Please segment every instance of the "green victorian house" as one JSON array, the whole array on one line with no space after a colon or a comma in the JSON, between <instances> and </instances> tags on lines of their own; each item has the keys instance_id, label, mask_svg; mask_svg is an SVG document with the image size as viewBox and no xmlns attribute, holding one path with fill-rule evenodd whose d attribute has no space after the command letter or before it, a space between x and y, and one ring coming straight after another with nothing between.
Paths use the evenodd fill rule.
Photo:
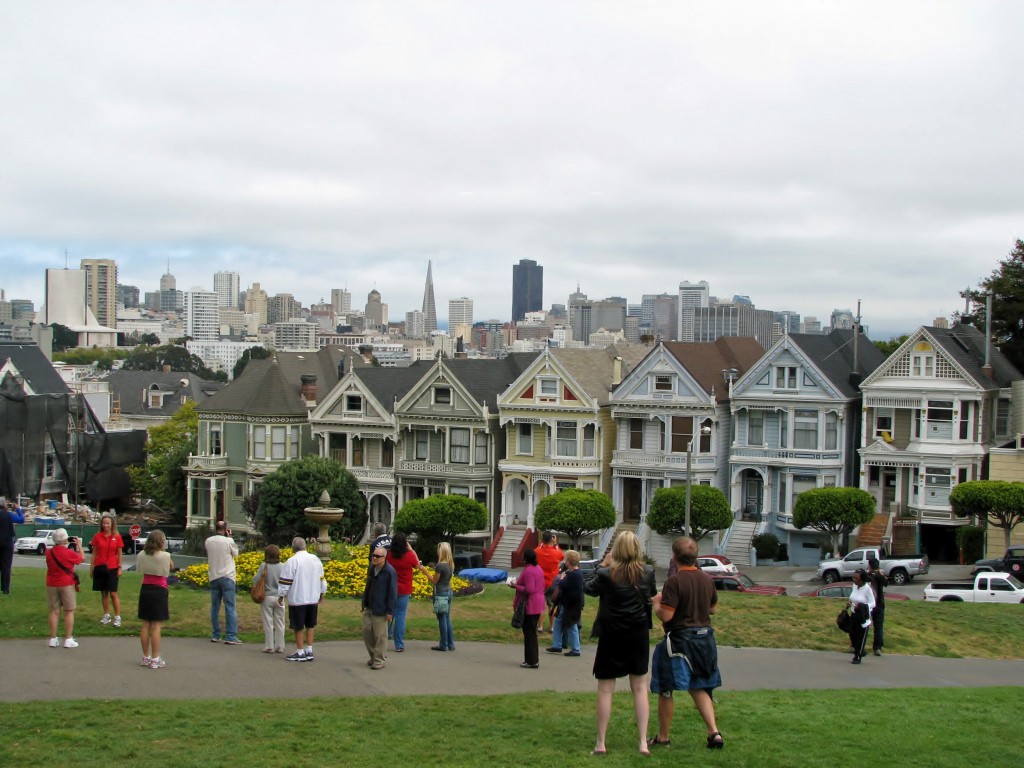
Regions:
<instances>
[{"instance_id":1,"label":"green victorian house","mask_svg":"<svg viewBox=\"0 0 1024 768\"><path fill-rule=\"evenodd\" d=\"M287 461L319 453L317 442L310 433L309 414L344 375L346 370L367 364L357 352L343 347L326 347L314 352L276 352L271 358L250 361L239 378L198 407L199 429L197 453L189 457L186 467L187 487L187 527L212 524L224 518L237 530L249 530L250 526L243 509L243 501L265 477Z\"/></svg>"}]
</instances>

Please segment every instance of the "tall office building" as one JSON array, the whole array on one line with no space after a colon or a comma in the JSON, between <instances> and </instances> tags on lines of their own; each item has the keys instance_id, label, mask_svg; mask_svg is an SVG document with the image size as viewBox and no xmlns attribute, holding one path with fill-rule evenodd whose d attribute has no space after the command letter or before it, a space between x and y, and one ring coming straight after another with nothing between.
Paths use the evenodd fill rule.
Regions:
<instances>
[{"instance_id":1,"label":"tall office building","mask_svg":"<svg viewBox=\"0 0 1024 768\"><path fill-rule=\"evenodd\" d=\"M450 331L457 325L461 324L473 326L473 300L466 297L449 300L448 326Z\"/></svg>"},{"instance_id":2,"label":"tall office building","mask_svg":"<svg viewBox=\"0 0 1024 768\"><path fill-rule=\"evenodd\" d=\"M542 310L543 300L543 268L535 261L528 259L521 259L519 263L513 266L512 305L512 322L518 322L524 319L527 312Z\"/></svg>"},{"instance_id":3,"label":"tall office building","mask_svg":"<svg viewBox=\"0 0 1024 768\"><path fill-rule=\"evenodd\" d=\"M219 307L224 307L234 309L238 308L238 303L240 280L239 273L230 271L217 271L214 276L214 292L216 293Z\"/></svg>"},{"instance_id":4,"label":"tall office building","mask_svg":"<svg viewBox=\"0 0 1024 768\"><path fill-rule=\"evenodd\" d=\"M129 285L118 284L116 289L117 293L117 303L126 308L134 308L139 306L140 291L138 287Z\"/></svg>"},{"instance_id":5,"label":"tall office building","mask_svg":"<svg viewBox=\"0 0 1024 768\"><path fill-rule=\"evenodd\" d=\"M848 330L853 328L855 323L855 318L853 312L849 309L834 309L831 314L830 321L830 330L844 329Z\"/></svg>"},{"instance_id":6,"label":"tall office building","mask_svg":"<svg viewBox=\"0 0 1024 768\"><path fill-rule=\"evenodd\" d=\"M86 274L86 302L99 324L111 328L116 328L117 320L117 266L115 261L110 259L82 259L80 267Z\"/></svg>"},{"instance_id":7,"label":"tall office building","mask_svg":"<svg viewBox=\"0 0 1024 768\"><path fill-rule=\"evenodd\" d=\"M350 313L352 309L351 298L351 293L345 289L331 289L331 303L336 314L339 315L346 315Z\"/></svg>"},{"instance_id":8,"label":"tall office building","mask_svg":"<svg viewBox=\"0 0 1024 768\"><path fill-rule=\"evenodd\" d=\"M160 280L159 301L158 309L162 312L175 312L180 311L183 307L183 296L182 292L176 289L176 279L170 272L169 259L167 272L162 275Z\"/></svg>"},{"instance_id":9,"label":"tall office building","mask_svg":"<svg viewBox=\"0 0 1024 768\"><path fill-rule=\"evenodd\" d=\"M293 295L289 293L281 293L267 299L267 323L271 325L288 321L294 319L301 318L302 314L302 309L300 304L295 300Z\"/></svg>"},{"instance_id":10,"label":"tall office building","mask_svg":"<svg viewBox=\"0 0 1024 768\"><path fill-rule=\"evenodd\" d=\"M424 328L424 335L428 335L437 329L437 317L432 276L432 263L428 259L428 267L425 285L422 305L422 309Z\"/></svg>"},{"instance_id":11,"label":"tall office building","mask_svg":"<svg viewBox=\"0 0 1024 768\"><path fill-rule=\"evenodd\" d=\"M243 309L246 314L252 314L256 316L259 325L266 325L268 321L268 311L267 306L268 300L267 293L261 289L260 283L254 282L251 286L245 293Z\"/></svg>"},{"instance_id":12,"label":"tall office building","mask_svg":"<svg viewBox=\"0 0 1024 768\"><path fill-rule=\"evenodd\" d=\"M590 300L586 298L578 298L578 294L573 294L568 309L570 325L572 329L572 339L576 341L588 342L592 334L600 330L613 331L621 331L625 328L626 308L626 301L618 296L602 300Z\"/></svg>"},{"instance_id":13,"label":"tall office building","mask_svg":"<svg viewBox=\"0 0 1024 768\"><path fill-rule=\"evenodd\" d=\"M412 339L419 339L425 337L425 318L422 310L412 310L405 313L405 337Z\"/></svg>"},{"instance_id":14,"label":"tall office building","mask_svg":"<svg viewBox=\"0 0 1024 768\"><path fill-rule=\"evenodd\" d=\"M693 342L698 340L695 334L695 325L694 321L695 311L709 306L709 284L705 281L694 283L684 281L679 284L678 314L679 312L677 340L685 342Z\"/></svg>"},{"instance_id":15,"label":"tall office building","mask_svg":"<svg viewBox=\"0 0 1024 768\"><path fill-rule=\"evenodd\" d=\"M381 294L374 288L368 295L364 316L365 318L365 328L368 330L377 330L386 324L385 306L381 300Z\"/></svg>"},{"instance_id":16,"label":"tall office building","mask_svg":"<svg viewBox=\"0 0 1024 768\"><path fill-rule=\"evenodd\" d=\"M185 293L184 297L185 331L187 336L198 341L214 341L219 338L220 322L218 307L218 294L198 287Z\"/></svg>"}]
</instances>

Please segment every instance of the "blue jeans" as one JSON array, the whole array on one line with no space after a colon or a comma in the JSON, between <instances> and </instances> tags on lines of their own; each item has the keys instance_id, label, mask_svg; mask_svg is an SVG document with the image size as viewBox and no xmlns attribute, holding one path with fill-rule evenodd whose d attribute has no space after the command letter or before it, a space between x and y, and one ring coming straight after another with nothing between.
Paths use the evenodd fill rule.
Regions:
<instances>
[{"instance_id":1,"label":"blue jeans","mask_svg":"<svg viewBox=\"0 0 1024 768\"><path fill-rule=\"evenodd\" d=\"M570 625L563 621L564 613L564 608L559 607L556 614L552 629L552 648L561 649L567 646L572 652L580 653L580 642L579 625L575 623Z\"/></svg>"},{"instance_id":2,"label":"blue jeans","mask_svg":"<svg viewBox=\"0 0 1024 768\"><path fill-rule=\"evenodd\" d=\"M391 625L389 627L389 639L393 639L396 650L404 649L404 637L408 605L411 595L398 595Z\"/></svg>"},{"instance_id":3,"label":"blue jeans","mask_svg":"<svg viewBox=\"0 0 1024 768\"><path fill-rule=\"evenodd\" d=\"M449 613L437 614L437 618L439 630L439 647L443 650L454 650L454 639L450 613L451 607L449 605Z\"/></svg>"},{"instance_id":4,"label":"blue jeans","mask_svg":"<svg viewBox=\"0 0 1024 768\"><path fill-rule=\"evenodd\" d=\"M212 632L211 637L217 641L221 638L221 630L219 617L221 602L224 603L226 619L226 641L237 641L237 624L236 601L235 581L227 577L221 577L210 582L211 609L210 613Z\"/></svg>"}]
</instances>

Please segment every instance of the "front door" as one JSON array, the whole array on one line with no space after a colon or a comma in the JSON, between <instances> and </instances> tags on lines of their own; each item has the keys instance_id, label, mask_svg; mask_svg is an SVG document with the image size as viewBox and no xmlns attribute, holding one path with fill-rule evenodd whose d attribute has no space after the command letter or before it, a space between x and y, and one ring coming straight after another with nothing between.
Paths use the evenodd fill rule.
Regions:
<instances>
[{"instance_id":1,"label":"front door","mask_svg":"<svg viewBox=\"0 0 1024 768\"><path fill-rule=\"evenodd\" d=\"M763 480L759 474L750 470L747 470L744 481L744 504L743 513L745 518L759 518L762 512L763 502Z\"/></svg>"},{"instance_id":2,"label":"front door","mask_svg":"<svg viewBox=\"0 0 1024 768\"><path fill-rule=\"evenodd\" d=\"M882 493L882 507L881 512L888 513L890 509L890 505L896 501L896 495L897 475L895 471L883 471L882 476L882 482L883 486Z\"/></svg>"},{"instance_id":3,"label":"front door","mask_svg":"<svg viewBox=\"0 0 1024 768\"><path fill-rule=\"evenodd\" d=\"M640 521L642 509L643 481L635 478L628 478L623 480L623 515L624 521Z\"/></svg>"}]
</instances>

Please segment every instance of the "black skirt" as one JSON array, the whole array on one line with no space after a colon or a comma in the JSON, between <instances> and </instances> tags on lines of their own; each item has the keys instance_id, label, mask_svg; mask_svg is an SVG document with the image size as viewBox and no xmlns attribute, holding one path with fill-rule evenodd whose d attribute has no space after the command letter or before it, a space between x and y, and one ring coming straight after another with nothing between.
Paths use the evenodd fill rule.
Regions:
<instances>
[{"instance_id":1,"label":"black skirt","mask_svg":"<svg viewBox=\"0 0 1024 768\"><path fill-rule=\"evenodd\" d=\"M649 630L645 628L631 633L617 633L611 636L603 635L599 637L593 670L596 679L613 679L631 675L645 675L649 670L650 655L651 651Z\"/></svg>"},{"instance_id":2,"label":"black skirt","mask_svg":"<svg viewBox=\"0 0 1024 768\"><path fill-rule=\"evenodd\" d=\"M138 619L148 621L165 621L169 620L168 592L166 588L155 585L144 584L141 588L139 598Z\"/></svg>"}]
</instances>

